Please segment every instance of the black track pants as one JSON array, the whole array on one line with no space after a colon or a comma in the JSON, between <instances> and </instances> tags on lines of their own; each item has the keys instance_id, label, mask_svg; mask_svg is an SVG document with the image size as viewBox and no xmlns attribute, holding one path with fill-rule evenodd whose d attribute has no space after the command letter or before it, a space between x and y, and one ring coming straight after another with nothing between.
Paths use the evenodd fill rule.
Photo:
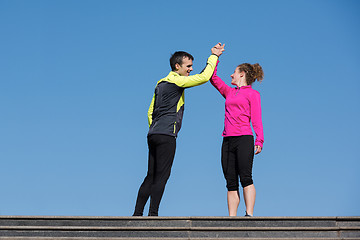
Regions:
<instances>
[{"instance_id":1,"label":"black track pants","mask_svg":"<svg viewBox=\"0 0 360 240\"><path fill-rule=\"evenodd\" d=\"M176 146L176 141L175 137L166 135L161 135L156 134L148 136L149 157L148 160L148 170L147 175L144 180L139 190L136 203L135 210L133 216L142 216L145 205L150 196L150 201L149 216L158 216L158 211L160 203L168 178L169 178L175 154Z\"/></svg>"}]
</instances>

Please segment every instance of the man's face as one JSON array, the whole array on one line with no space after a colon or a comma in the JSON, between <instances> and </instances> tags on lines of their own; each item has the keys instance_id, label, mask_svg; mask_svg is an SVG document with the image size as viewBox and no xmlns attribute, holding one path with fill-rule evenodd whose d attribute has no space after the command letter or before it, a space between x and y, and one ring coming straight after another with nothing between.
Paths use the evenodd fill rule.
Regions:
<instances>
[{"instance_id":1,"label":"man's face","mask_svg":"<svg viewBox=\"0 0 360 240\"><path fill-rule=\"evenodd\" d=\"M193 61L190 59L186 57L184 57L182 61L182 65L178 64L175 65L177 69L176 71L179 75L184 76L189 76L191 71L193 70L192 65L193 65Z\"/></svg>"}]
</instances>

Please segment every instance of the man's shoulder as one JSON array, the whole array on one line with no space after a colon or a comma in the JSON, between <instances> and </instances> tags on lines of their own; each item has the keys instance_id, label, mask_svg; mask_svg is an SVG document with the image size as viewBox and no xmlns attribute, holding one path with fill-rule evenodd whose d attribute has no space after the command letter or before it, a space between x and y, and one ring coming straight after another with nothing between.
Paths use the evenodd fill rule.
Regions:
<instances>
[{"instance_id":1,"label":"man's shoulder","mask_svg":"<svg viewBox=\"0 0 360 240\"><path fill-rule=\"evenodd\" d=\"M159 84L163 82L165 82L177 85L181 84L184 80L186 80L187 77L186 76L182 76L175 72L171 71L167 76L161 79L156 83Z\"/></svg>"},{"instance_id":2,"label":"man's shoulder","mask_svg":"<svg viewBox=\"0 0 360 240\"><path fill-rule=\"evenodd\" d=\"M178 74L174 72L170 72L167 76L161 79L157 82L156 89L158 89L162 91L174 91L176 88L176 91L179 91L179 89L183 89L183 87L181 85L181 76Z\"/></svg>"},{"instance_id":3,"label":"man's shoulder","mask_svg":"<svg viewBox=\"0 0 360 240\"><path fill-rule=\"evenodd\" d=\"M159 80L158 83L166 81L168 81L175 78L177 76L181 76L175 72L171 71L167 76Z\"/></svg>"}]
</instances>

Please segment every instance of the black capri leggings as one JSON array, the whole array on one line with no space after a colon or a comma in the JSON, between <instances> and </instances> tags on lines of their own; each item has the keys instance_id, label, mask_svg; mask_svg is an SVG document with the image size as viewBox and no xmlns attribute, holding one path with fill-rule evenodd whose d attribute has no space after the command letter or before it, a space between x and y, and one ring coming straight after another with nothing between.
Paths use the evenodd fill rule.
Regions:
<instances>
[{"instance_id":1,"label":"black capri leggings","mask_svg":"<svg viewBox=\"0 0 360 240\"><path fill-rule=\"evenodd\" d=\"M240 176L240 181L243 188L252 184L253 184L252 174L252 170L254 154L254 137L251 135L242 135L244 136L224 137L222 147L222 159L221 157L223 173L226 180L228 191L237 191L239 188L239 178Z\"/></svg>"}]
</instances>

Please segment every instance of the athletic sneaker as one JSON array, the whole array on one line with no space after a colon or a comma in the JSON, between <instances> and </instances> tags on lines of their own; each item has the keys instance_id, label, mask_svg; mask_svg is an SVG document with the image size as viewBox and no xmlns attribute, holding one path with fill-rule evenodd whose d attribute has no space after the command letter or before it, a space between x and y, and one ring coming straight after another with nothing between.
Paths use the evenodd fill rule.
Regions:
<instances>
[{"instance_id":1,"label":"athletic sneaker","mask_svg":"<svg viewBox=\"0 0 360 240\"><path fill-rule=\"evenodd\" d=\"M245 214L246 212L245 217L252 217L252 215L249 215L246 211Z\"/></svg>"}]
</instances>

